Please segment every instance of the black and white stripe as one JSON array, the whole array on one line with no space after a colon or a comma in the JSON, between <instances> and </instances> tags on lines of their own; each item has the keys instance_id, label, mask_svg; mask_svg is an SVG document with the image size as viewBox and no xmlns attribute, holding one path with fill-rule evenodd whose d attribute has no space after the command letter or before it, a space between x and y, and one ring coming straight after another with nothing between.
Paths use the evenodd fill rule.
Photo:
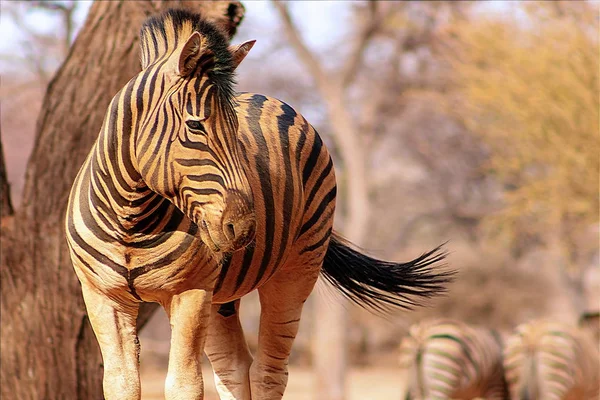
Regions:
<instances>
[{"instance_id":1,"label":"black and white stripe","mask_svg":"<svg viewBox=\"0 0 600 400\"><path fill-rule=\"evenodd\" d=\"M499 336L491 331L453 320L437 319L422 322L411 327L409 336L404 338L400 346L400 364L403 372L404 394L403 400L414 400L472 399L478 397L493 400L503 400L507 398L507 393L502 364L502 347Z\"/></svg>"},{"instance_id":2,"label":"black and white stripe","mask_svg":"<svg viewBox=\"0 0 600 400\"><path fill-rule=\"evenodd\" d=\"M518 326L513 334L507 340L504 352L506 376L510 389L511 398L517 400L576 400L598 400L600 383L599 374L598 343L594 343L582 331L562 323L545 320L536 320Z\"/></svg>"}]
</instances>

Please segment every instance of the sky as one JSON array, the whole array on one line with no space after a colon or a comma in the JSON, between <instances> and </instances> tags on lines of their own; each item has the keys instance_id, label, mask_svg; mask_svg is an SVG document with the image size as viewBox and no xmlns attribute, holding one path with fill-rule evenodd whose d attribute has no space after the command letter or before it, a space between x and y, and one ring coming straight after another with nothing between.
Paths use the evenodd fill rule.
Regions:
<instances>
[{"instance_id":1,"label":"sky","mask_svg":"<svg viewBox=\"0 0 600 400\"><path fill-rule=\"evenodd\" d=\"M333 29L334 25L330 23L331 19L349 16L349 11L350 2L328 1L298 1L289 3L293 15L300 12L309 18L294 18L310 47L319 50L339 37L345 32ZM245 23L241 25L237 39L241 41L251 39L253 35L261 41L268 41L281 33L277 28L277 20L274 8L270 1L251 1L244 2L246 9ZM0 70L5 70L13 57L19 55L19 46L27 46L26 37L22 28L17 25L6 8L19 3L21 11L25 10L24 2L20 2L3 2L0 17L0 45ZM35 33L47 35L57 31L60 27L58 18L49 11L33 9L23 13L23 21L28 30ZM76 27L81 27L93 1L80 1L75 13Z\"/></svg>"},{"instance_id":2,"label":"sky","mask_svg":"<svg viewBox=\"0 0 600 400\"><path fill-rule=\"evenodd\" d=\"M290 1L289 5L294 19L309 47L319 52L326 52L329 47L339 42L351 27L351 24L340 24L335 22L347 19L351 16L350 12L352 5L358 3L350 1ZM23 29L16 24L7 8L18 6L23 13L23 22L29 31L45 35L57 32L61 27L58 18L50 12L38 9L30 9L24 13L26 1L3 1L0 10L0 72L6 72L14 63L15 57L19 57L28 44ZM271 1L247 0L243 2L246 8L245 20L242 24L234 40L242 41L252 39L259 39L253 53L260 52L261 48L270 48L270 43L281 36L276 13ZM93 1L87 0L80 0L75 14L76 28L81 27ZM510 2L502 1L490 1L483 4L485 10L495 12L502 12L510 9Z\"/></svg>"}]
</instances>

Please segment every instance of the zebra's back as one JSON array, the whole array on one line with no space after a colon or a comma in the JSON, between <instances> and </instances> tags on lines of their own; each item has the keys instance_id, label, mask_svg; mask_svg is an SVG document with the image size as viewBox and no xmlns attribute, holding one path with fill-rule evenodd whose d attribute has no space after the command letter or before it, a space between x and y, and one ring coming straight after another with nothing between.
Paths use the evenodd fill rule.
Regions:
<instances>
[{"instance_id":1,"label":"zebra's back","mask_svg":"<svg viewBox=\"0 0 600 400\"><path fill-rule=\"evenodd\" d=\"M436 319L422 322L411 327L409 336L404 339L400 346L400 364L404 372L405 386L405 399L471 399L477 397L500 400L506 398L506 386L504 381L502 365L502 348L499 340L493 332L468 325L458 321L443 319Z\"/></svg>"},{"instance_id":2,"label":"zebra's back","mask_svg":"<svg viewBox=\"0 0 600 400\"><path fill-rule=\"evenodd\" d=\"M590 339L586 337L584 333L575 328L568 325L556 322L539 320L520 325L507 341L504 352L506 377L510 388L511 398L526 400L594 400L598 399L599 389L598 351Z\"/></svg>"}]
</instances>

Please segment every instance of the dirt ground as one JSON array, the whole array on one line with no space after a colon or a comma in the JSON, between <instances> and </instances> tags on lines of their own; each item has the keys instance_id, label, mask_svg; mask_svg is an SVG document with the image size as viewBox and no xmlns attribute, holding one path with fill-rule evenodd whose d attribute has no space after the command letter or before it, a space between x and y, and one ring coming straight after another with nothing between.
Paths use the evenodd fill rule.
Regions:
<instances>
[{"instance_id":1,"label":"dirt ground","mask_svg":"<svg viewBox=\"0 0 600 400\"><path fill-rule=\"evenodd\" d=\"M400 398L400 386L398 380L398 371L392 368L355 368L351 370L348 379L348 400L391 400ZM313 376L311 369L299 367L289 367L289 381L283 400L319 400L312 392ZM142 400L164 400L164 380L167 372L163 369L155 366L146 366L142 363L141 373L142 385ZM204 378L206 391L205 400L218 400L213 381L211 368L206 364L204 371Z\"/></svg>"}]
</instances>

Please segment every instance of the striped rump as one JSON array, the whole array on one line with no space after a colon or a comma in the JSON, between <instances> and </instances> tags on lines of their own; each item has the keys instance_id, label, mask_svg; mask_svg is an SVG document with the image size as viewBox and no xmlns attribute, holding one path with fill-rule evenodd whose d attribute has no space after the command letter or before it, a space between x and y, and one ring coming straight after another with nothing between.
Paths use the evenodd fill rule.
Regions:
<instances>
[{"instance_id":1,"label":"striped rump","mask_svg":"<svg viewBox=\"0 0 600 400\"><path fill-rule=\"evenodd\" d=\"M459 399L472 399L478 397L501 400L506 398L506 386L502 366L502 348L499 337L492 331L479 328L457 321L446 319L433 319L411 326L409 335L401 342L399 360L403 373L402 378L405 392L402 398L406 400Z\"/></svg>"},{"instance_id":2,"label":"striped rump","mask_svg":"<svg viewBox=\"0 0 600 400\"><path fill-rule=\"evenodd\" d=\"M599 393L599 363L597 347L582 331L568 325L556 322L539 320L520 325L515 332L507 341L504 352L506 376L512 399L530 400L597 400Z\"/></svg>"}]
</instances>

